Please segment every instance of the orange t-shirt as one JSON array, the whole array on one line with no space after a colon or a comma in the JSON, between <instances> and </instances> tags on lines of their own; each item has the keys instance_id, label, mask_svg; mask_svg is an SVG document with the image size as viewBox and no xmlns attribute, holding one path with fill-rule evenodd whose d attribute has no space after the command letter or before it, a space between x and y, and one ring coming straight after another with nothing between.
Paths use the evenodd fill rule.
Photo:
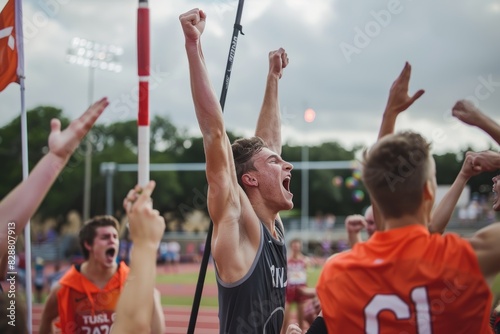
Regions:
<instances>
[{"instance_id":1,"label":"orange t-shirt","mask_svg":"<svg viewBox=\"0 0 500 334\"><path fill-rule=\"evenodd\" d=\"M375 233L367 242L356 244L352 250L341 254L328 260L320 276L317 288L328 333L372 333L418 333L475 334L492 333L489 324L489 318L492 296L489 288L480 270L477 258L469 242L454 234L431 234L423 225L411 225L406 227Z\"/></svg>"},{"instance_id":2,"label":"orange t-shirt","mask_svg":"<svg viewBox=\"0 0 500 334\"><path fill-rule=\"evenodd\" d=\"M115 308L129 271L125 263L121 262L116 272L103 289L99 289L83 275L73 266L61 279L58 284L62 285L57 294L59 315L60 321L58 326L63 334L108 334L115 319Z\"/></svg>"}]
</instances>

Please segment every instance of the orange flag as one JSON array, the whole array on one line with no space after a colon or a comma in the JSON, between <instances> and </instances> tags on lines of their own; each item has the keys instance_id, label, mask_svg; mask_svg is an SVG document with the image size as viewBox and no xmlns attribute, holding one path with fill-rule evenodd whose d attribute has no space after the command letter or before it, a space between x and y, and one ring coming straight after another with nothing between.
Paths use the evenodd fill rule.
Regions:
<instances>
[{"instance_id":1,"label":"orange flag","mask_svg":"<svg viewBox=\"0 0 500 334\"><path fill-rule=\"evenodd\" d=\"M15 82L19 83L19 79L17 71L18 65L18 41L16 41L16 21L15 0L9 0L0 14L0 91L4 90L10 83Z\"/></svg>"}]
</instances>

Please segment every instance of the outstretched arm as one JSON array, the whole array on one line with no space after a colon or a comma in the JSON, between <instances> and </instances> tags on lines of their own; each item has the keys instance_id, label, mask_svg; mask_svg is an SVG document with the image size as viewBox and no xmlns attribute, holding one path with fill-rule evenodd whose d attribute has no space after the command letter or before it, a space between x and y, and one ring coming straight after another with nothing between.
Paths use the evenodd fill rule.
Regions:
<instances>
[{"instance_id":1,"label":"outstretched arm","mask_svg":"<svg viewBox=\"0 0 500 334\"><path fill-rule=\"evenodd\" d=\"M473 161L476 153L471 152L467 152L461 169L454 182L433 212L428 228L431 233L444 233L446 226L450 220L459 198L470 178L481 173L481 169L478 165L474 166Z\"/></svg>"},{"instance_id":2,"label":"outstretched arm","mask_svg":"<svg viewBox=\"0 0 500 334\"><path fill-rule=\"evenodd\" d=\"M151 334L163 334L165 331L165 318L161 302L161 297L160 293L156 288L154 291L154 301L153 316L151 322Z\"/></svg>"},{"instance_id":3,"label":"outstretched arm","mask_svg":"<svg viewBox=\"0 0 500 334\"><path fill-rule=\"evenodd\" d=\"M456 103L452 109L452 115L457 118L461 121L469 125L475 126L481 129L491 136L500 146L500 125L492 119L483 113L471 102L467 100L461 100Z\"/></svg>"},{"instance_id":4,"label":"outstretched arm","mask_svg":"<svg viewBox=\"0 0 500 334\"><path fill-rule=\"evenodd\" d=\"M36 211L55 180L63 169L82 139L88 132L108 104L107 98L104 98L94 104L79 118L71 122L67 129L61 132L61 124L59 120L55 119L51 120L51 132L48 139L49 152L39 161L27 178L8 194L0 203L0 259L7 253L8 229L14 226L17 237L26 225L29 219Z\"/></svg>"},{"instance_id":5,"label":"outstretched arm","mask_svg":"<svg viewBox=\"0 0 500 334\"><path fill-rule=\"evenodd\" d=\"M185 36L185 44L189 65L191 88L196 115L203 137L206 160L206 173L209 186L208 200L210 214L214 224L214 233L227 210L228 204L239 203L234 198L237 192L238 186L230 143L225 131L221 108L209 79L202 51L200 39L205 26L206 15L202 10L194 9L184 14L179 17Z\"/></svg>"},{"instance_id":6,"label":"outstretched arm","mask_svg":"<svg viewBox=\"0 0 500 334\"><path fill-rule=\"evenodd\" d=\"M232 273L237 272L236 276L247 272L246 263L243 259L248 253L249 248L241 249L248 245L247 241L253 242L252 247L257 248L260 228L257 217L253 217L256 224L247 224L247 220L242 217L242 204L245 199L246 206L250 205L242 189L238 183L232 149L225 128L220 105L210 82L201 47L200 38L205 26L206 15L202 10L194 9L179 16L185 38L185 44L189 66L192 95L197 119L202 133L206 163L206 174L209 187L207 196L208 210L213 223L213 230L211 250L214 258L218 265L219 273L223 279L229 280L227 270ZM248 238L241 238L241 231L247 233Z\"/></svg>"},{"instance_id":7,"label":"outstretched arm","mask_svg":"<svg viewBox=\"0 0 500 334\"><path fill-rule=\"evenodd\" d=\"M382 123L379 132L378 139L380 139L386 135L391 134L394 132L395 125L397 117L399 114L407 109L419 98L424 94L425 90L418 90L411 98L408 94L409 81L411 76L411 66L407 61L402 71L398 77L391 86L387 103L383 116Z\"/></svg>"},{"instance_id":8,"label":"outstretched arm","mask_svg":"<svg viewBox=\"0 0 500 334\"><path fill-rule=\"evenodd\" d=\"M57 294L60 288L60 284L56 284L49 294L45 303L40 322L39 333L42 334L52 334L52 324L53 320L59 316L58 307L58 303Z\"/></svg>"},{"instance_id":9,"label":"outstretched arm","mask_svg":"<svg viewBox=\"0 0 500 334\"><path fill-rule=\"evenodd\" d=\"M289 64L288 56L284 49L282 48L269 52L269 72L268 74L264 98L257 124L255 135L263 139L269 148L280 156L281 152L281 121L278 94L278 85L283 73L283 69Z\"/></svg>"},{"instance_id":10,"label":"outstretched arm","mask_svg":"<svg viewBox=\"0 0 500 334\"><path fill-rule=\"evenodd\" d=\"M158 211L153 209L151 195L155 187L155 181L151 181L141 190L138 186L129 192L124 201L124 206L126 210L130 228L130 235L134 245L131 254L131 265L126 284L120 296L116 309L116 319L113 326L112 333L164 333L164 319L159 320L155 311L155 299L156 255L157 250L165 229L165 221Z\"/></svg>"}]
</instances>

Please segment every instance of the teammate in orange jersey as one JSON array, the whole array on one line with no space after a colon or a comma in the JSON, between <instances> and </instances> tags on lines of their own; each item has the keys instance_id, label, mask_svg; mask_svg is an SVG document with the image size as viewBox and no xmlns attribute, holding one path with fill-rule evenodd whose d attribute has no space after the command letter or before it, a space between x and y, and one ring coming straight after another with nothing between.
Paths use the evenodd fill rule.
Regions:
<instances>
[{"instance_id":1,"label":"teammate in orange jersey","mask_svg":"<svg viewBox=\"0 0 500 334\"><path fill-rule=\"evenodd\" d=\"M420 135L410 132L384 136L364 156L363 181L383 221L386 231L376 232L366 243L358 243L351 251L337 255L326 263L318 283L317 288L328 332L371 333L492 333L488 323L492 297L487 281L500 271L500 224L493 224L479 231L468 241L454 234L430 234L428 227L436 192L435 163L430 153L429 145Z\"/></svg>"},{"instance_id":2,"label":"teammate in orange jersey","mask_svg":"<svg viewBox=\"0 0 500 334\"><path fill-rule=\"evenodd\" d=\"M52 333L52 322L59 316L58 326L63 334L82 333L109 333L115 319L115 308L128 275L129 269L123 262L117 264L116 258L119 244L118 235L119 222L113 216L99 216L92 219L85 224L79 234L80 245L86 260L80 265L74 266L60 279L51 292L46 302L42 317L39 334ZM153 333L163 333L164 329L163 312L159 303L159 295L156 293L155 316L152 321Z\"/></svg>"}]
</instances>

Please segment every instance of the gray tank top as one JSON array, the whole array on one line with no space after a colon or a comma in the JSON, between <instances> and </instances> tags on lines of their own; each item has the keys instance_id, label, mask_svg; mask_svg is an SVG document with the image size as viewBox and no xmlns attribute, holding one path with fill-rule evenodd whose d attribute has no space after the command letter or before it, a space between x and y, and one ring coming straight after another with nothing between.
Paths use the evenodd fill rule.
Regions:
<instances>
[{"instance_id":1,"label":"gray tank top","mask_svg":"<svg viewBox=\"0 0 500 334\"><path fill-rule=\"evenodd\" d=\"M220 334L244 334L248 333L269 334L279 334L283 323L285 300L285 294L287 282L287 262L286 249L284 241L284 234L280 223L275 222L276 230L279 240L274 239L266 227L261 222L261 240L255 259L249 271L243 278L236 282L230 284L222 282L216 270L218 290Z\"/></svg>"}]
</instances>

